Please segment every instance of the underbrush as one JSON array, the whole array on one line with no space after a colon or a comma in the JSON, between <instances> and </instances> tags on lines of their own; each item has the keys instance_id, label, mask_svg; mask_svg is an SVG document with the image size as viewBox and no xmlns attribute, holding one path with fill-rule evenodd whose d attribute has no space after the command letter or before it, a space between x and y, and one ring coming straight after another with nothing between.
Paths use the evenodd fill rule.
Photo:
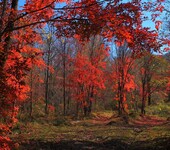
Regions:
<instances>
[{"instance_id":1,"label":"underbrush","mask_svg":"<svg viewBox=\"0 0 170 150\"><path fill-rule=\"evenodd\" d=\"M12 139L17 142L21 145L26 142L28 147L28 144L29 146L31 141L36 141L32 143L37 149L36 144L38 144L39 147L41 143L37 143L39 141L40 141L47 144L47 143L51 142L55 144L64 142L65 141L71 141L72 144L73 142L73 147L75 147L74 142L78 143L88 142L92 142L97 144L100 143L106 143L106 144L110 141L114 141L120 140L124 143L129 143L130 149L132 144L135 146L141 146L141 144L145 143L147 147L151 147L156 144L152 142L156 139L166 138L170 138L170 128L169 124L164 125L160 126L148 127L129 126L124 124L120 125L116 124L108 125L100 125L86 126L81 124L69 125L65 125L61 124L56 126L56 125L49 123L42 124L37 122L28 122L27 124L21 123L16 124L15 132L11 135ZM64 149L65 148L65 144L64 144L60 146ZM54 149L59 146L55 145L53 149ZM70 148L70 145L68 145L68 148ZM87 123L88 123L86 119L85 121ZM22 148L25 149L26 147Z\"/></svg>"},{"instance_id":2,"label":"underbrush","mask_svg":"<svg viewBox=\"0 0 170 150\"><path fill-rule=\"evenodd\" d=\"M161 103L154 105L153 105L146 107L146 114L150 115L154 115L162 117L170 117L170 102L166 103Z\"/></svg>"}]
</instances>

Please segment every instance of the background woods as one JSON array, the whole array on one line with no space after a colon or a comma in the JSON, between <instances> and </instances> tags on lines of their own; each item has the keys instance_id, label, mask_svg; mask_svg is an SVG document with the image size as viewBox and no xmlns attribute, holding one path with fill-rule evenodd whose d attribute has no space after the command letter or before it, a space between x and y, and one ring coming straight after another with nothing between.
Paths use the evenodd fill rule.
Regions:
<instances>
[{"instance_id":1,"label":"background woods","mask_svg":"<svg viewBox=\"0 0 170 150\"><path fill-rule=\"evenodd\" d=\"M118 113L118 116L128 121L128 117L132 115L157 115L168 116L170 108L170 84L169 21L168 1L158 0L153 2L112 0L114 1L83 0L79 1L59 0L25 0L21 8L21 1L17 0L0 0L0 148L5 149L11 149L17 145L9 138L9 134L14 127L19 122L32 122L36 120L43 120L56 122L62 118L80 119L84 117L89 117L93 116L93 112L104 111L110 111ZM143 23L147 18L144 12L151 12L151 19L155 24L155 29L143 27ZM160 22L159 17L162 12L164 12L164 18Z\"/></svg>"}]
</instances>

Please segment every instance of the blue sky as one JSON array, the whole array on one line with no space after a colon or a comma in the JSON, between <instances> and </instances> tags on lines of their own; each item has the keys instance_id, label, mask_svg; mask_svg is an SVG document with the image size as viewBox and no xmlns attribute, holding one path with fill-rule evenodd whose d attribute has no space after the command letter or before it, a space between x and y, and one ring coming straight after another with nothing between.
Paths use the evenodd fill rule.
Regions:
<instances>
[{"instance_id":1,"label":"blue sky","mask_svg":"<svg viewBox=\"0 0 170 150\"><path fill-rule=\"evenodd\" d=\"M151 19L151 13L147 12L142 13L149 18L148 19L142 23L143 27L148 27L152 30L155 30L155 24ZM19 0L19 7L22 7L25 3L26 0ZM131 1L129 0L122 0L125 2ZM146 2L147 1L149 0L142 0ZM163 16L162 14L161 16ZM151 1L152 0L150 0L150 1ZM161 19L160 18L160 20L161 20Z\"/></svg>"},{"instance_id":2,"label":"blue sky","mask_svg":"<svg viewBox=\"0 0 170 150\"><path fill-rule=\"evenodd\" d=\"M24 5L26 0L19 0L19 7Z\"/></svg>"},{"instance_id":3,"label":"blue sky","mask_svg":"<svg viewBox=\"0 0 170 150\"><path fill-rule=\"evenodd\" d=\"M148 17L148 20L147 20L142 23L143 27L148 27L152 29L153 30L155 30L155 24L151 19L151 13L147 12L145 12L144 15Z\"/></svg>"},{"instance_id":4,"label":"blue sky","mask_svg":"<svg viewBox=\"0 0 170 150\"><path fill-rule=\"evenodd\" d=\"M143 14L149 17L149 20L143 22L143 26L146 27L148 27L152 29L150 30L155 30L155 26L154 22L152 22L150 18L151 18L151 14L147 12L146 12ZM24 4L26 0L19 0L19 7L22 7ZM124 0L126 2L129 0ZM143 0L145 1L147 0Z\"/></svg>"}]
</instances>

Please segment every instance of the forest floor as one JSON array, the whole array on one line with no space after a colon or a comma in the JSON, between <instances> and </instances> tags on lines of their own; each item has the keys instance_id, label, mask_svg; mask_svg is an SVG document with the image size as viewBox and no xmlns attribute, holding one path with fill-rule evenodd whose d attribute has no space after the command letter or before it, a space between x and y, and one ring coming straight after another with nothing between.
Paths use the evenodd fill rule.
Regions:
<instances>
[{"instance_id":1,"label":"forest floor","mask_svg":"<svg viewBox=\"0 0 170 150\"><path fill-rule=\"evenodd\" d=\"M20 123L13 129L13 133L10 137L20 145L19 149L28 150L39 150L37 149L46 150L126 150L130 149L145 150L166 150L170 149L170 121L166 121L168 119L151 116L140 116L134 119L129 119L128 123L123 119L117 116L110 113L103 112L100 112L93 114L93 117L80 120L70 120L65 124L57 125L57 123L37 122Z\"/></svg>"}]
</instances>

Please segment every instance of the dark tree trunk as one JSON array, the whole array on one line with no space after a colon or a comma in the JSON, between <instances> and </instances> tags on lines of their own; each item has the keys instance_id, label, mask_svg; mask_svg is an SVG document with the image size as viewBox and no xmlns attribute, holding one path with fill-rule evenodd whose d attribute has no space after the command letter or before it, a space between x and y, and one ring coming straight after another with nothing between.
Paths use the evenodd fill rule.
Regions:
<instances>
[{"instance_id":1,"label":"dark tree trunk","mask_svg":"<svg viewBox=\"0 0 170 150\"><path fill-rule=\"evenodd\" d=\"M48 67L50 64L50 48L49 48L47 56L47 65L45 77L45 114L47 115L48 114L48 110L49 96L49 67Z\"/></svg>"},{"instance_id":2,"label":"dark tree trunk","mask_svg":"<svg viewBox=\"0 0 170 150\"><path fill-rule=\"evenodd\" d=\"M8 20L9 20L7 24L6 29L5 31L1 31L1 28L0 31L0 41L2 41L2 37L5 33L7 36L5 40L4 38L5 44L3 45L3 49L0 53L0 106L1 106L0 110L0 114L1 116L1 111L3 111L4 107L6 108L11 107L10 105L6 104L6 97L7 99L6 93L8 85L6 83L6 79L4 71L4 67L10 50L11 42L11 37L12 31L14 27L14 24L13 19L12 19L15 14L14 15L12 11L8 18ZM7 6L7 0L3 0L3 6L1 14L1 18L3 19ZM16 10L17 10L18 4L18 0L12 0L11 7L11 9ZM2 24L2 22L1 21L0 24L0 28ZM14 99L13 101L15 101Z\"/></svg>"},{"instance_id":3,"label":"dark tree trunk","mask_svg":"<svg viewBox=\"0 0 170 150\"><path fill-rule=\"evenodd\" d=\"M8 56L9 51L11 43L11 34L14 27L14 23L12 18L14 17L12 16L16 14L11 13L9 16L9 21L6 28L7 32L4 33L9 35L6 37L3 51L1 51L0 56L1 60L0 61L0 71L1 69L3 70L6 60ZM12 0L11 9L16 10L17 10L18 6L18 0ZM7 6L7 1L4 0L3 3L3 10L1 15L4 16L5 11ZM1 39L2 34L0 37L0 41Z\"/></svg>"},{"instance_id":4,"label":"dark tree trunk","mask_svg":"<svg viewBox=\"0 0 170 150\"><path fill-rule=\"evenodd\" d=\"M152 78L149 66L147 66L147 77L146 75L147 81L146 79L147 83L147 92L148 106L152 105L151 104L151 78ZM148 63L148 65L149 65L149 64Z\"/></svg>"},{"instance_id":5,"label":"dark tree trunk","mask_svg":"<svg viewBox=\"0 0 170 150\"><path fill-rule=\"evenodd\" d=\"M30 79L31 77L30 82L30 89L31 87L30 94L30 105L29 114L30 120L32 120L32 116L33 106L33 70L31 70L31 75Z\"/></svg>"},{"instance_id":6,"label":"dark tree trunk","mask_svg":"<svg viewBox=\"0 0 170 150\"><path fill-rule=\"evenodd\" d=\"M66 64L65 60L66 62L65 53L65 42L64 45L64 50L63 63L63 104L64 106L63 111L63 115L66 115Z\"/></svg>"},{"instance_id":7,"label":"dark tree trunk","mask_svg":"<svg viewBox=\"0 0 170 150\"><path fill-rule=\"evenodd\" d=\"M91 114L92 110L92 101L90 99L88 109L88 116Z\"/></svg>"},{"instance_id":8,"label":"dark tree trunk","mask_svg":"<svg viewBox=\"0 0 170 150\"><path fill-rule=\"evenodd\" d=\"M70 93L68 94L67 103L67 114L69 114L70 107L70 103L71 99Z\"/></svg>"},{"instance_id":9,"label":"dark tree trunk","mask_svg":"<svg viewBox=\"0 0 170 150\"><path fill-rule=\"evenodd\" d=\"M79 115L79 102L77 102L76 105L76 117L80 116Z\"/></svg>"},{"instance_id":10,"label":"dark tree trunk","mask_svg":"<svg viewBox=\"0 0 170 150\"><path fill-rule=\"evenodd\" d=\"M86 106L84 106L83 110L84 108L84 116L87 116L88 112L87 114L88 110L88 107Z\"/></svg>"},{"instance_id":11,"label":"dark tree trunk","mask_svg":"<svg viewBox=\"0 0 170 150\"><path fill-rule=\"evenodd\" d=\"M8 0L3 0L3 3L2 1L3 5L1 15L1 17L2 19L5 13L7 8L7 4Z\"/></svg>"},{"instance_id":12,"label":"dark tree trunk","mask_svg":"<svg viewBox=\"0 0 170 150\"><path fill-rule=\"evenodd\" d=\"M144 103L145 99L143 96L142 100L141 113L143 116L145 113L145 101Z\"/></svg>"},{"instance_id":13,"label":"dark tree trunk","mask_svg":"<svg viewBox=\"0 0 170 150\"><path fill-rule=\"evenodd\" d=\"M143 97L142 100L141 113L143 115L145 115L145 97Z\"/></svg>"},{"instance_id":14,"label":"dark tree trunk","mask_svg":"<svg viewBox=\"0 0 170 150\"><path fill-rule=\"evenodd\" d=\"M88 117L91 113L92 111L92 100L94 96L94 86L93 86L89 89L92 89L90 91L90 95L88 103L88 111L87 109L88 113Z\"/></svg>"},{"instance_id":15,"label":"dark tree trunk","mask_svg":"<svg viewBox=\"0 0 170 150\"><path fill-rule=\"evenodd\" d=\"M145 113L145 102L146 98L145 89L146 91L145 86L145 82L146 84L145 79L143 79L142 84L142 100L141 113L143 116Z\"/></svg>"},{"instance_id":16,"label":"dark tree trunk","mask_svg":"<svg viewBox=\"0 0 170 150\"><path fill-rule=\"evenodd\" d=\"M118 104L118 112L120 116L122 114L121 107L121 90L120 81L118 84L118 99L119 97Z\"/></svg>"},{"instance_id":17,"label":"dark tree trunk","mask_svg":"<svg viewBox=\"0 0 170 150\"><path fill-rule=\"evenodd\" d=\"M148 105L149 107L152 103L151 102L151 94L149 92L148 97Z\"/></svg>"}]
</instances>

